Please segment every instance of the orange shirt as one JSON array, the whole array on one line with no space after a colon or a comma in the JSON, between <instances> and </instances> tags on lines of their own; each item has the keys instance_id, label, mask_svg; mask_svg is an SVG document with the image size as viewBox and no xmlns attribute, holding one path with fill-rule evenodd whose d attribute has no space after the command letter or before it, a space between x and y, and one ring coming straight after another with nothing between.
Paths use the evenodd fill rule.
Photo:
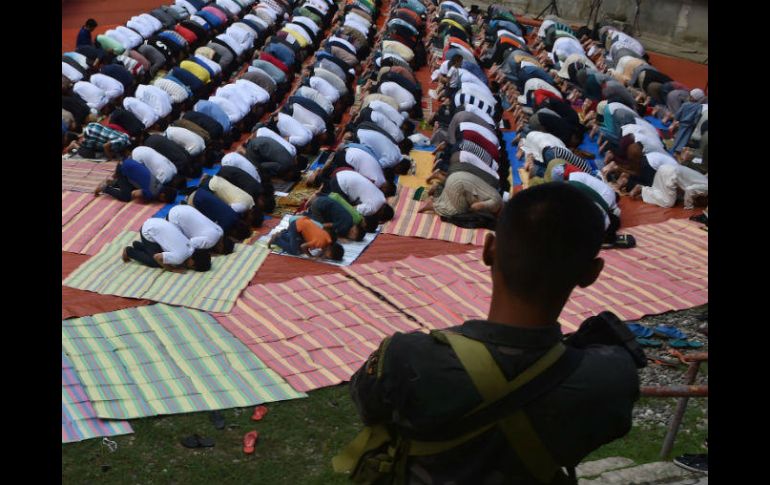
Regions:
<instances>
[{"instance_id":1,"label":"orange shirt","mask_svg":"<svg viewBox=\"0 0 770 485\"><path fill-rule=\"evenodd\" d=\"M319 226L308 217L304 216L297 219L295 223L297 230L305 242L309 245L308 247L312 249L322 249L330 245L332 241L330 234Z\"/></svg>"}]
</instances>

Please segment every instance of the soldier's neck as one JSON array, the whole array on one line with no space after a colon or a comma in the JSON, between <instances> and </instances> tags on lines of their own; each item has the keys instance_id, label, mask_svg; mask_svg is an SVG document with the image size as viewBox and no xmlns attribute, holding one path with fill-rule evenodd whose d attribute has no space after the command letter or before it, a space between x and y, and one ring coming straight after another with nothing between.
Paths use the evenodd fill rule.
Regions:
<instances>
[{"instance_id":1,"label":"soldier's neck","mask_svg":"<svg viewBox=\"0 0 770 485\"><path fill-rule=\"evenodd\" d=\"M556 321L563 305L553 305L550 310L545 310L522 299L508 294L502 294L493 290L492 299L488 316L488 320L497 323L520 327L540 327L553 325Z\"/></svg>"}]
</instances>

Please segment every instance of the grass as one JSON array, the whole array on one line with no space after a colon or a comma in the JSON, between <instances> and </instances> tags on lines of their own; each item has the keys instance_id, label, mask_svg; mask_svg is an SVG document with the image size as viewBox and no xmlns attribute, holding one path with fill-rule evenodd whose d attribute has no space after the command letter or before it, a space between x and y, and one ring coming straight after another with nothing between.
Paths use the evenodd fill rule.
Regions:
<instances>
[{"instance_id":1,"label":"grass","mask_svg":"<svg viewBox=\"0 0 770 485\"><path fill-rule=\"evenodd\" d=\"M258 424L250 420L251 408L224 410L228 426L224 431L215 430L207 412L133 420L134 434L112 438L118 445L118 450L111 454L98 438L62 446L62 484L102 483L121 484L213 483L218 484L259 483L272 484L348 484L346 477L333 473L329 460L359 431L360 425L345 384L312 392L309 398L270 404L267 416ZM666 428L643 429L635 426L626 437L604 446L590 455L586 461L612 456L624 456L632 459L638 464L657 461ZM703 414L702 408L691 402L676 441L673 455L700 452L707 430L697 430L695 425ZM217 445L213 448L191 450L182 447L179 440L193 433L214 438ZM254 455L245 455L242 451L242 435L253 428L261 433Z\"/></svg>"},{"instance_id":2,"label":"grass","mask_svg":"<svg viewBox=\"0 0 770 485\"><path fill-rule=\"evenodd\" d=\"M635 424L629 434L594 451L583 461L590 461L610 457L620 456L629 458L640 464L658 461L662 460L659 455L668 428L660 427L643 428ZM669 459L685 453L701 453L705 452L702 447L707 436L707 430L699 430L696 425L705 415L704 407L696 405L692 398L688 404L683 422L675 439L674 446ZM639 404L649 402L652 398L640 399ZM674 404L677 398L666 398Z\"/></svg>"}]
</instances>

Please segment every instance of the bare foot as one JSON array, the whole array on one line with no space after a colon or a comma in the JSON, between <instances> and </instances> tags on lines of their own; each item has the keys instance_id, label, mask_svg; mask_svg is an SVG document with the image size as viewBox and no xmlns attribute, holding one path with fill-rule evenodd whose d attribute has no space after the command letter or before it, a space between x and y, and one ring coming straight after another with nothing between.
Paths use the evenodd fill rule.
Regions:
<instances>
[{"instance_id":1,"label":"bare foot","mask_svg":"<svg viewBox=\"0 0 770 485\"><path fill-rule=\"evenodd\" d=\"M130 259L128 255L127 250L129 248L125 247L121 255L121 258L124 263L130 262L129 261Z\"/></svg>"}]
</instances>

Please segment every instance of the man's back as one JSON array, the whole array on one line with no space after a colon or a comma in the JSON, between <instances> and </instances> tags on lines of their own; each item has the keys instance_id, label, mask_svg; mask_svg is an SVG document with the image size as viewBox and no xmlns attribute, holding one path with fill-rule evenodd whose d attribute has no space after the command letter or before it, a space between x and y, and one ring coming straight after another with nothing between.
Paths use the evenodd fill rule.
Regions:
<instances>
[{"instance_id":1,"label":"man's back","mask_svg":"<svg viewBox=\"0 0 770 485\"><path fill-rule=\"evenodd\" d=\"M483 401L451 347L426 334L397 334L373 356L351 381L351 393L365 424L393 423L418 433L427 429L448 429ZM632 406L638 397L639 382L634 362L626 350L618 346L593 346L584 350L579 366L562 382L523 408L540 438L559 466L575 465L596 448L626 434L630 430ZM443 454L409 458L407 483L534 483L499 428L495 428ZM523 328L477 320L452 329L468 337L483 342L509 382L544 355L562 336L558 325L539 328Z\"/></svg>"}]
</instances>

